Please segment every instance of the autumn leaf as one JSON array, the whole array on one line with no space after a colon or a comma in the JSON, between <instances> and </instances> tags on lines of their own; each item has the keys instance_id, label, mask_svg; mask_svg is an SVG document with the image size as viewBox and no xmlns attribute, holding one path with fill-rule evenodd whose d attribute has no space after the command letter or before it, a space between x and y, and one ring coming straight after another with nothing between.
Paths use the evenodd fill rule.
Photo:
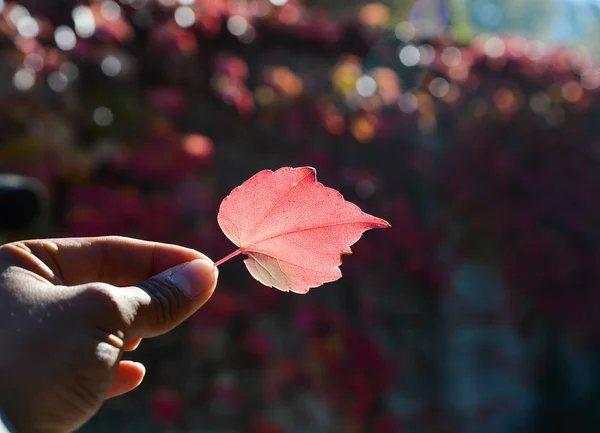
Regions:
<instances>
[{"instance_id":1,"label":"autumn leaf","mask_svg":"<svg viewBox=\"0 0 600 433\"><path fill-rule=\"evenodd\" d=\"M350 246L358 240L364 231L374 228L386 228L390 226L386 221L362 212L359 207L345 200L338 191L326 187L316 180L316 171L309 167L295 168L285 167L275 171L267 170L261 171L232 191L221 203L217 221L224 233L239 249L217 262L216 266L241 253L248 255L244 262L252 276L263 284L284 291L306 293L309 289L340 278L341 254L351 254Z\"/></svg>"}]
</instances>

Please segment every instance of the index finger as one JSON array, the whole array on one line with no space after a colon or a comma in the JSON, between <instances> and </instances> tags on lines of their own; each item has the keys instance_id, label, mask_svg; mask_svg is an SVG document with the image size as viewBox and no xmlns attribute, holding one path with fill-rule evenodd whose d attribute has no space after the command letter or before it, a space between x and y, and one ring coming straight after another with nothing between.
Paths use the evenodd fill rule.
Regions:
<instances>
[{"instance_id":1,"label":"index finger","mask_svg":"<svg viewBox=\"0 0 600 433\"><path fill-rule=\"evenodd\" d=\"M165 270L182 263L208 257L195 250L179 246L116 236L109 237L67 238L20 241L2 247L18 265L37 273L55 284L76 285L92 282L102 282L117 286L130 286L145 280Z\"/></svg>"}]
</instances>

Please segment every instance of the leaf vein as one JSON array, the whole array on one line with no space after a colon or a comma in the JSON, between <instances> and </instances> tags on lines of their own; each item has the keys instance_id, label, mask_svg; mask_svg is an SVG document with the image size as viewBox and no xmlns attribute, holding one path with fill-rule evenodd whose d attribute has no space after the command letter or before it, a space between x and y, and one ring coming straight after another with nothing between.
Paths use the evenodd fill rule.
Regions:
<instances>
[{"instance_id":1,"label":"leaf vein","mask_svg":"<svg viewBox=\"0 0 600 433\"><path fill-rule=\"evenodd\" d=\"M259 228L270 215L273 211L286 196L293 190L294 190L295 186L293 186L287 190L286 193L279 196L275 202L263 217L260 222L255 225L251 233L255 233ZM309 170L309 173L297 182L296 185L300 184L302 182L314 172Z\"/></svg>"},{"instance_id":2,"label":"leaf vein","mask_svg":"<svg viewBox=\"0 0 600 433\"><path fill-rule=\"evenodd\" d=\"M285 235L280 236L284 238L290 242L291 242L303 248L305 248L318 253L327 254L335 254L335 252L329 251L320 250L308 245L303 244Z\"/></svg>"},{"instance_id":3,"label":"leaf vein","mask_svg":"<svg viewBox=\"0 0 600 433\"><path fill-rule=\"evenodd\" d=\"M244 247L245 250L248 250L261 243L285 235L297 233L305 231L315 230L328 227L345 225L354 224L359 224L363 223L367 224L369 223L373 223L373 221L366 221L360 220L358 221L349 221L333 223L318 225L320 226L313 226L301 229L297 229L291 230L284 232L278 233L263 239L258 240Z\"/></svg>"},{"instance_id":4,"label":"leaf vein","mask_svg":"<svg viewBox=\"0 0 600 433\"><path fill-rule=\"evenodd\" d=\"M316 269L309 267L303 266L285 259L270 254L262 253L256 253L259 254L264 255L272 258L279 262L280 261L299 268L312 271L318 273L322 274L326 274L329 272L325 271ZM283 271L280 266L281 271L286 275L288 274ZM253 255L253 257L257 257L255 256Z\"/></svg>"},{"instance_id":5,"label":"leaf vein","mask_svg":"<svg viewBox=\"0 0 600 433\"><path fill-rule=\"evenodd\" d=\"M235 221L225 213L221 213L220 216L225 218L227 220L232 223L238 233L237 240L238 241L233 243L235 244L239 247L241 243L241 240L239 236L240 231Z\"/></svg>"},{"instance_id":6,"label":"leaf vein","mask_svg":"<svg viewBox=\"0 0 600 433\"><path fill-rule=\"evenodd\" d=\"M275 283L280 285L285 288L285 284L282 284L280 280L273 275L269 270L256 256L257 255L254 255L252 256L259 266L266 271L269 276L275 281Z\"/></svg>"},{"instance_id":7,"label":"leaf vein","mask_svg":"<svg viewBox=\"0 0 600 433\"><path fill-rule=\"evenodd\" d=\"M325 197L325 198L321 200L314 203L306 209L304 213L299 217L298 216L296 227L295 226L296 230L300 224L305 216L316 207L322 203L329 199L329 197Z\"/></svg>"}]
</instances>

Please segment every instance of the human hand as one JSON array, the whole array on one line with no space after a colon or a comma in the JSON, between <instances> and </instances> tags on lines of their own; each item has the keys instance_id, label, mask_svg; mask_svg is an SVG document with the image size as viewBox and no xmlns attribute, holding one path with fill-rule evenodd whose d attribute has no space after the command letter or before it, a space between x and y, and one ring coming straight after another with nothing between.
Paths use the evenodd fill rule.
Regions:
<instances>
[{"instance_id":1,"label":"human hand","mask_svg":"<svg viewBox=\"0 0 600 433\"><path fill-rule=\"evenodd\" d=\"M198 309L209 299L215 289L218 272L212 261L199 252L181 247L118 237L22 241L0 246L0 406L18 433L65 433L75 431L97 412L104 400L130 391L140 384L146 372L142 364L121 360L124 352L135 350L142 338L158 336L174 328Z\"/></svg>"}]
</instances>

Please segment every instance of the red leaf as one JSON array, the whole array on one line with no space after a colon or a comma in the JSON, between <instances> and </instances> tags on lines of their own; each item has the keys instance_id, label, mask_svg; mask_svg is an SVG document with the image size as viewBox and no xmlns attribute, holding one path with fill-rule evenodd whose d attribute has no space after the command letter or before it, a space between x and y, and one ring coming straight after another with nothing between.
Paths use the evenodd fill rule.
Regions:
<instances>
[{"instance_id":1,"label":"red leaf","mask_svg":"<svg viewBox=\"0 0 600 433\"><path fill-rule=\"evenodd\" d=\"M341 254L351 254L350 246L358 240L364 231L374 228L386 228L390 225L383 220L362 212L356 205L346 201L340 193L316 181L316 171L311 167L293 168L285 167L274 172L270 170L261 171L232 191L221 203L217 221L225 234L239 249L215 264L218 265L241 252L248 256L245 263L252 276L265 285L285 291L306 293L309 289L340 278Z\"/></svg>"}]
</instances>

